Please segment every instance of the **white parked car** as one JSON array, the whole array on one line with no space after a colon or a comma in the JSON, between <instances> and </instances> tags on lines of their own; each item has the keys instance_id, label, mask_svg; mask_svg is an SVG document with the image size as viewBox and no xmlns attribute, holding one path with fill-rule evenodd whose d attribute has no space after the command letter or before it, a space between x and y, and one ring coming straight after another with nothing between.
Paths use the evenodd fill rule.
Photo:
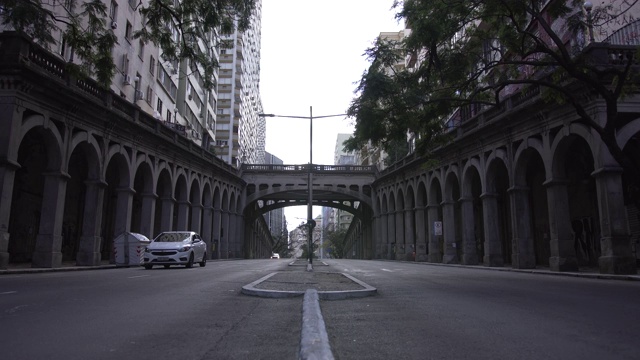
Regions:
<instances>
[{"instance_id":1,"label":"white parked car","mask_svg":"<svg viewBox=\"0 0 640 360\"><path fill-rule=\"evenodd\" d=\"M190 269L196 261L202 267L206 266L206 244L202 239L199 234L189 231L172 231L170 232L164 232L158 235L146 248L144 256L144 267L149 270L155 265L164 265L165 269L172 265L184 265Z\"/></svg>"}]
</instances>

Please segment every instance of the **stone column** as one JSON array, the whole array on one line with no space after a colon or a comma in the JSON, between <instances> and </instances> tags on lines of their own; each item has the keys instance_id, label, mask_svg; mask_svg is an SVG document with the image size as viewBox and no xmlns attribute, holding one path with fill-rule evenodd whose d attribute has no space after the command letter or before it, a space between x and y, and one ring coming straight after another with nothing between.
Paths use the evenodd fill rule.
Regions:
<instances>
[{"instance_id":1,"label":"stone column","mask_svg":"<svg viewBox=\"0 0 640 360\"><path fill-rule=\"evenodd\" d=\"M160 217L161 215L160 229L158 229L158 233L168 231L172 231L173 227L173 213L175 201L173 197L166 197L161 199L161 212Z\"/></svg>"},{"instance_id":2,"label":"stone column","mask_svg":"<svg viewBox=\"0 0 640 360\"><path fill-rule=\"evenodd\" d=\"M415 257L414 256L416 251L415 244L415 213L414 209L406 209L404 212L404 216L405 232L404 230L405 238L405 259L415 261Z\"/></svg>"},{"instance_id":3,"label":"stone column","mask_svg":"<svg viewBox=\"0 0 640 360\"><path fill-rule=\"evenodd\" d=\"M237 214L230 212L228 214L228 224L227 228L228 234L227 238L228 246L229 258L234 258L237 256L236 252L238 239L236 237L236 220Z\"/></svg>"},{"instance_id":4,"label":"stone column","mask_svg":"<svg viewBox=\"0 0 640 360\"><path fill-rule=\"evenodd\" d=\"M602 168L592 174L596 179L597 194L600 218L600 229L601 237L600 241L601 255L598 260L600 273L611 274L637 274L636 259L632 251L631 238L628 232L628 222L624 204L624 198L621 174L622 170L618 168Z\"/></svg>"},{"instance_id":5,"label":"stone column","mask_svg":"<svg viewBox=\"0 0 640 360\"><path fill-rule=\"evenodd\" d=\"M140 232L152 240L155 234L154 230L156 204L157 195L154 193L142 193L142 202L140 222Z\"/></svg>"},{"instance_id":6,"label":"stone column","mask_svg":"<svg viewBox=\"0 0 640 360\"><path fill-rule=\"evenodd\" d=\"M381 214L378 218L378 229L379 233L377 234L378 242L380 249L380 259L389 259L391 253L388 245L390 242L388 235L388 221L387 214Z\"/></svg>"},{"instance_id":7,"label":"stone column","mask_svg":"<svg viewBox=\"0 0 640 360\"><path fill-rule=\"evenodd\" d=\"M208 259L213 259L213 250L214 252L212 240L213 231L212 233L213 225L213 207L209 205L208 206L204 206L203 210L202 235L201 233L203 239L207 245L207 249Z\"/></svg>"},{"instance_id":8,"label":"stone column","mask_svg":"<svg viewBox=\"0 0 640 360\"><path fill-rule=\"evenodd\" d=\"M187 200L181 200L177 202L177 220L176 229L180 231L187 230L191 230L189 226L189 210L192 204Z\"/></svg>"},{"instance_id":9,"label":"stone column","mask_svg":"<svg viewBox=\"0 0 640 360\"><path fill-rule=\"evenodd\" d=\"M387 233L388 255L388 259L395 260L395 250L396 242L394 214L390 212L386 214Z\"/></svg>"},{"instance_id":10,"label":"stone column","mask_svg":"<svg viewBox=\"0 0 640 360\"><path fill-rule=\"evenodd\" d=\"M527 187L514 187L509 189L511 208L513 213L511 218L514 223L512 227L513 229L512 252L512 267L522 269L534 269L536 264L531 216L531 205L529 201L529 193L530 189Z\"/></svg>"},{"instance_id":11,"label":"stone column","mask_svg":"<svg viewBox=\"0 0 640 360\"><path fill-rule=\"evenodd\" d=\"M202 219L203 207L200 202L196 204L192 204L191 207L191 216L189 229L198 233L202 235L202 230L201 226L202 224Z\"/></svg>"},{"instance_id":12,"label":"stone column","mask_svg":"<svg viewBox=\"0 0 640 360\"><path fill-rule=\"evenodd\" d=\"M396 251L396 255L395 260L404 260L405 252L405 247L404 224L404 209L398 209L395 213L395 233Z\"/></svg>"},{"instance_id":13,"label":"stone column","mask_svg":"<svg viewBox=\"0 0 640 360\"><path fill-rule=\"evenodd\" d=\"M229 237L230 233L229 228L229 212L225 210L222 210L221 222L221 226L220 231L221 229L220 248L220 254L222 259L228 259L230 250L229 245L230 242Z\"/></svg>"},{"instance_id":14,"label":"stone column","mask_svg":"<svg viewBox=\"0 0 640 360\"><path fill-rule=\"evenodd\" d=\"M248 249L244 249L244 217L240 214L236 214L235 219L235 233L234 237L236 246L234 251L237 258L246 258L246 254L242 254Z\"/></svg>"},{"instance_id":15,"label":"stone column","mask_svg":"<svg viewBox=\"0 0 640 360\"><path fill-rule=\"evenodd\" d=\"M457 254L455 214L455 203L452 201L444 201L441 203L443 215L443 225L444 253L442 262L447 264L460 263Z\"/></svg>"},{"instance_id":16,"label":"stone column","mask_svg":"<svg viewBox=\"0 0 640 360\"><path fill-rule=\"evenodd\" d=\"M544 183L547 189L550 235L550 248L551 256L549 260L551 271L578 271L578 266L572 233L567 188L567 182L562 180L552 180Z\"/></svg>"},{"instance_id":17,"label":"stone column","mask_svg":"<svg viewBox=\"0 0 640 360\"><path fill-rule=\"evenodd\" d=\"M498 195L493 193L485 193L480 196L482 201L484 220L485 253L483 261L485 266L495 267L499 267L504 265L502 254L501 241L499 226L499 218L498 203L497 199Z\"/></svg>"},{"instance_id":18,"label":"stone column","mask_svg":"<svg viewBox=\"0 0 640 360\"><path fill-rule=\"evenodd\" d=\"M461 263L467 265L478 265L479 261L477 251L475 235L475 216L473 208L473 198L464 197L460 199L461 207L461 215L462 225L461 229L462 233L462 256Z\"/></svg>"},{"instance_id":19,"label":"stone column","mask_svg":"<svg viewBox=\"0 0 640 360\"><path fill-rule=\"evenodd\" d=\"M221 240L222 218L222 209L214 207L213 211L212 238L212 242L214 247L215 245L215 250L212 254L214 259L221 259Z\"/></svg>"},{"instance_id":20,"label":"stone column","mask_svg":"<svg viewBox=\"0 0 640 360\"><path fill-rule=\"evenodd\" d=\"M76 255L76 264L80 266L96 266L100 264L101 260L101 251L102 239L101 235L102 223L102 214L105 191L107 184L101 181L86 181L86 186L85 205L78 253Z\"/></svg>"},{"instance_id":21,"label":"stone column","mask_svg":"<svg viewBox=\"0 0 640 360\"><path fill-rule=\"evenodd\" d=\"M416 261L420 261L422 262L427 261L427 237L425 215L425 207L416 207L415 213L416 221Z\"/></svg>"},{"instance_id":22,"label":"stone column","mask_svg":"<svg viewBox=\"0 0 640 360\"><path fill-rule=\"evenodd\" d=\"M62 255L61 250L62 238L61 234L65 203L66 189L68 175L60 172L44 174L44 187L41 212L41 218L39 226L39 231L36 240L35 248L32 259L32 267L42 267L49 268L60 267L62 262Z\"/></svg>"},{"instance_id":23,"label":"stone column","mask_svg":"<svg viewBox=\"0 0 640 360\"><path fill-rule=\"evenodd\" d=\"M115 208L116 214L114 228L114 238L125 232L130 232L130 225L132 209L133 199L135 193L134 189L127 187L116 189L117 195L116 204Z\"/></svg>"},{"instance_id":24,"label":"stone column","mask_svg":"<svg viewBox=\"0 0 640 360\"><path fill-rule=\"evenodd\" d=\"M428 262L441 263L443 257L442 250L440 245L442 241L442 235L435 235L433 226L436 221L440 221L438 212L439 208L439 205L427 205L428 229L429 229L428 248L429 250L427 258Z\"/></svg>"},{"instance_id":25,"label":"stone column","mask_svg":"<svg viewBox=\"0 0 640 360\"><path fill-rule=\"evenodd\" d=\"M13 192L15 175L16 170L19 168L19 164L15 162L7 160L0 160L0 269L6 269L9 263L9 257L8 248L10 236L9 231L9 222L10 218Z\"/></svg>"}]
</instances>

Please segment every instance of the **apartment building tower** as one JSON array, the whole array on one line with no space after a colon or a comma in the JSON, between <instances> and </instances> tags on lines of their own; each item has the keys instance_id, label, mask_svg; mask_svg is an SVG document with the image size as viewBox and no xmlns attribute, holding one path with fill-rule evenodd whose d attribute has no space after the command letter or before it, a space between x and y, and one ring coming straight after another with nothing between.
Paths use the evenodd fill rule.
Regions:
<instances>
[{"instance_id":1,"label":"apartment building tower","mask_svg":"<svg viewBox=\"0 0 640 360\"><path fill-rule=\"evenodd\" d=\"M220 66L217 93L218 95L215 151L218 156L231 165L239 166L243 163L263 163L265 158L265 149L266 123L264 118L259 115L263 112L259 89L260 73L261 21L262 1L257 0L250 27L244 31L235 31L229 34L221 34L220 55Z\"/></svg>"}]
</instances>

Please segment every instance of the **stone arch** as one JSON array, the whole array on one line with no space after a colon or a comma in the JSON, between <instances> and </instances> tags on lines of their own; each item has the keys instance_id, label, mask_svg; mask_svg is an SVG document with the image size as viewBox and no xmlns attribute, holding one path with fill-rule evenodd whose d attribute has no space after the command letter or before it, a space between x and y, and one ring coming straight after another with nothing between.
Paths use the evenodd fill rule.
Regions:
<instances>
[{"instance_id":1,"label":"stone arch","mask_svg":"<svg viewBox=\"0 0 640 360\"><path fill-rule=\"evenodd\" d=\"M482 200L484 213L485 254L484 259L484 264L490 266L502 266L506 263L511 263L512 245L510 240L512 237L512 229L510 205L508 191L510 187L510 173L508 169L509 162L506 157L506 152L502 149L496 149L487 160L487 169L485 175L485 190L482 196Z\"/></svg>"},{"instance_id":2,"label":"stone arch","mask_svg":"<svg viewBox=\"0 0 640 360\"><path fill-rule=\"evenodd\" d=\"M157 198L155 206L154 229L154 236L156 236L160 233L166 231L171 231L173 228L174 220L174 206L175 201L173 193L173 178L171 168L165 163L161 163L156 170L157 176L155 193Z\"/></svg>"},{"instance_id":3,"label":"stone arch","mask_svg":"<svg viewBox=\"0 0 640 360\"><path fill-rule=\"evenodd\" d=\"M122 233L130 230L131 208L133 194L133 190L131 186L131 175L130 160L125 149L119 146L112 146L109 150L106 162L105 179L107 186L105 193L103 212L103 229L104 239L102 249L102 259L114 263L115 259L113 251L113 239Z\"/></svg>"},{"instance_id":4,"label":"stone arch","mask_svg":"<svg viewBox=\"0 0 640 360\"><path fill-rule=\"evenodd\" d=\"M594 158L594 146L588 142L583 127L572 127L577 132L567 134L554 142L552 158L552 171L547 182L551 190L549 201L550 218L554 219L555 223L551 224L552 228L550 268L557 271L575 271L582 267L597 266L601 254L600 241L600 223L597 191L595 179L592 175L599 161Z\"/></svg>"},{"instance_id":5,"label":"stone arch","mask_svg":"<svg viewBox=\"0 0 640 360\"><path fill-rule=\"evenodd\" d=\"M155 183L153 173L153 164L143 155L139 155L136 165L133 183L134 195L133 194L132 210L131 231L142 234L153 239L154 231L154 224L156 205Z\"/></svg>"},{"instance_id":6,"label":"stone arch","mask_svg":"<svg viewBox=\"0 0 640 360\"><path fill-rule=\"evenodd\" d=\"M56 213L56 208L47 204L63 202L64 192L60 193L60 183L65 181L61 169L62 139L55 126L47 127L44 116L38 115L27 116L22 128L17 151L17 162L19 166L15 174L8 231L11 235L8 242L9 263L32 262L32 266L52 267L61 265L60 242L62 219L62 213ZM40 221L45 218L49 219L46 224ZM40 236L41 233L50 235Z\"/></svg>"},{"instance_id":7,"label":"stone arch","mask_svg":"<svg viewBox=\"0 0 640 360\"><path fill-rule=\"evenodd\" d=\"M482 168L479 158L475 157L468 160L462 170L461 194L462 232L463 251L461 262L467 265L478 265L484 258L484 213L482 203L483 186Z\"/></svg>"},{"instance_id":8,"label":"stone arch","mask_svg":"<svg viewBox=\"0 0 640 360\"><path fill-rule=\"evenodd\" d=\"M63 261L75 261L87 265L95 265L100 259L98 253L94 251L96 239L89 234L98 234L95 219L99 213L96 209L98 200L96 192L101 190L102 186L100 182L101 170L100 149L94 139L85 132L75 134L71 140L71 151L68 161L64 165L69 175L66 186L64 212L62 224L62 241L61 252ZM87 243L81 248L81 240L85 233L84 239ZM81 259L75 257L82 252ZM85 224L85 214L88 218Z\"/></svg>"},{"instance_id":9,"label":"stone arch","mask_svg":"<svg viewBox=\"0 0 640 360\"><path fill-rule=\"evenodd\" d=\"M512 257L512 266L518 268L534 268L538 266L548 267L551 255L550 244L550 234L547 192L544 184L547 177L548 162L543 157L544 151L542 139L538 138L528 138L516 149L514 160L514 185L511 192L513 207L514 251Z\"/></svg>"},{"instance_id":10,"label":"stone arch","mask_svg":"<svg viewBox=\"0 0 640 360\"><path fill-rule=\"evenodd\" d=\"M187 177L187 175L183 169L179 169L176 173L174 188L174 194L176 205L173 216L174 220L174 231L189 230L189 223L188 223L190 211L189 192Z\"/></svg>"},{"instance_id":11,"label":"stone arch","mask_svg":"<svg viewBox=\"0 0 640 360\"><path fill-rule=\"evenodd\" d=\"M459 263L462 255L462 243L460 230L462 225L460 203L460 183L458 177L458 166L452 165L445 174L445 180L442 206L443 220L443 234L444 246L443 263Z\"/></svg>"},{"instance_id":12,"label":"stone arch","mask_svg":"<svg viewBox=\"0 0 640 360\"><path fill-rule=\"evenodd\" d=\"M441 204L443 198L441 180L438 172L432 172L430 178L428 189L428 199L429 201L427 206L429 238L428 243L428 261L433 262L440 263L443 259L444 243L442 233L442 221L443 217Z\"/></svg>"}]
</instances>

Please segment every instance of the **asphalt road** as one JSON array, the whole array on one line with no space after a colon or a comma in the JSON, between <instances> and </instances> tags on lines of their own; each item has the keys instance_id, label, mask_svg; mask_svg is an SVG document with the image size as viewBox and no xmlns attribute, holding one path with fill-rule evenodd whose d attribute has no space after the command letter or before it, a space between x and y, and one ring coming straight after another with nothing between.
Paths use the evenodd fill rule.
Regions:
<instances>
[{"instance_id":1,"label":"asphalt road","mask_svg":"<svg viewBox=\"0 0 640 360\"><path fill-rule=\"evenodd\" d=\"M581 359L640 359L640 281L629 281L590 279L420 264L372 261L334 262L341 271L348 273L378 289L379 296L336 302L321 302L321 308L335 359L520 359Z\"/></svg>"},{"instance_id":2,"label":"asphalt road","mask_svg":"<svg viewBox=\"0 0 640 360\"><path fill-rule=\"evenodd\" d=\"M336 271L345 272L377 288L378 296L351 300L321 301L320 305L335 359L638 359L640 355L640 282L575 278L396 262L327 260ZM4 360L41 359L123 359L297 359L300 339L302 298L272 299L246 296L240 293L241 287L268 274L286 268L287 260L210 261L205 268L155 268L151 271L135 268L0 276L0 358Z\"/></svg>"}]
</instances>

